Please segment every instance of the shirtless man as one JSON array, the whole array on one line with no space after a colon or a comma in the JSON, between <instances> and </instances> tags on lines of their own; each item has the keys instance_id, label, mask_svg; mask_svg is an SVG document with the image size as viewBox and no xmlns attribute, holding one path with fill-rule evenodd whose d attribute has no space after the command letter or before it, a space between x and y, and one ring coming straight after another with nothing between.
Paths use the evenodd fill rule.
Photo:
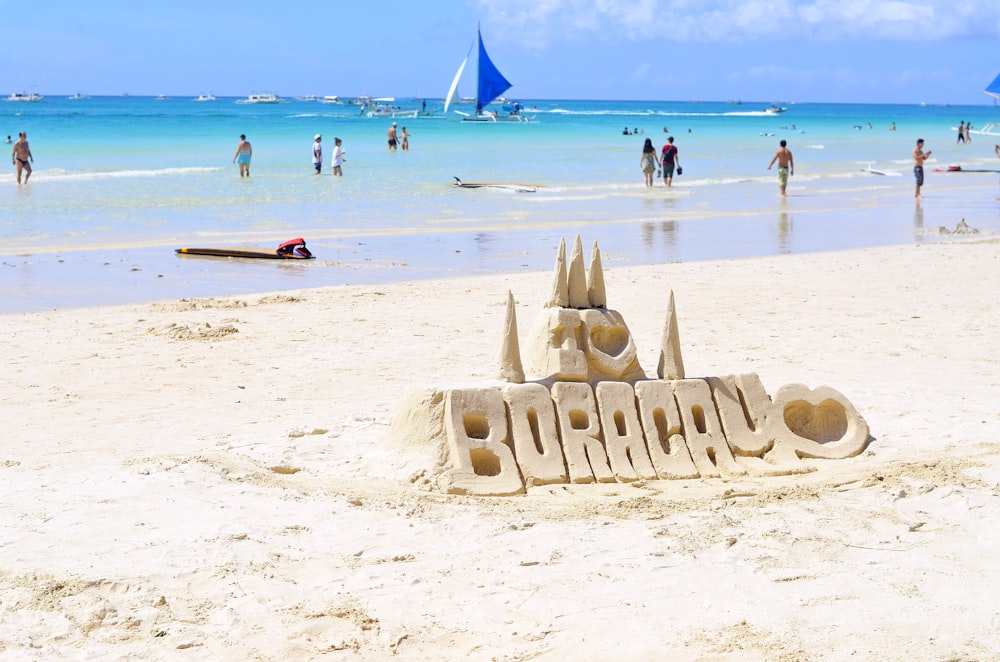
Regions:
<instances>
[{"instance_id":1,"label":"shirtless man","mask_svg":"<svg viewBox=\"0 0 1000 662\"><path fill-rule=\"evenodd\" d=\"M239 143L233 158L233 162L238 162L240 177L249 177L249 172L252 155L252 146L246 139L245 135L241 134Z\"/></svg>"},{"instance_id":2,"label":"shirtless man","mask_svg":"<svg viewBox=\"0 0 1000 662\"><path fill-rule=\"evenodd\" d=\"M395 150L397 146L398 139L397 138L397 123L394 121L388 131L388 148L391 150Z\"/></svg>"},{"instance_id":3,"label":"shirtless man","mask_svg":"<svg viewBox=\"0 0 1000 662\"><path fill-rule=\"evenodd\" d=\"M29 144L26 138L26 132L19 132L19 140L14 145L12 151L12 162L16 167L17 184L21 184L22 169L25 171L24 183L27 183L32 172L31 163L33 163L33 157L30 150Z\"/></svg>"},{"instance_id":4,"label":"shirtless man","mask_svg":"<svg viewBox=\"0 0 1000 662\"><path fill-rule=\"evenodd\" d=\"M782 139L779 148L776 152L767 169L770 170L776 161L778 164L778 175L781 197L787 197L786 190L789 176L794 175L794 164L792 152L788 149L786 140Z\"/></svg>"},{"instance_id":5,"label":"shirtless man","mask_svg":"<svg viewBox=\"0 0 1000 662\"><path fill-rule=\"evenodd\" d=\"M933 153L929 150L925 152L923 150L924 141L922 138L917 140L916 145L912 152L914 163L914 174L916 183L915 194L915 198L921 198L921 188L924 182L924 174L923 165L925 160Z\"/></svg>"}]
</instances>

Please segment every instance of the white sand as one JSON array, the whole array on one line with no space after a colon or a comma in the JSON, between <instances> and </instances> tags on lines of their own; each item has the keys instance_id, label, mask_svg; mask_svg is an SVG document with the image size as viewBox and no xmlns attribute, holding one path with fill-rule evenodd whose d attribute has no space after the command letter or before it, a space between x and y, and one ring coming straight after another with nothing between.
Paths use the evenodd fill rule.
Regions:
<instances>
[{"instance_id":1,"label":"white sand","mask_svg":"<svg viewBox=\"0 0 1000 662\"><path fill-rule=\"evenodd\" d=\"M758 372L769 393L790 382L833 386L849 398L870 425L874 441L859 458L823 463L817 473L792 477L533 487L525 497L483 499L427 493L395 478L380 440L408 384L479 384L495 377L507 289L516 296L522 337L548 293L550 274L538 273L2 316L0 372L0 659L223 659L734 660L986 660L1000 656L1000 242L983 240L744 260L606 269L609 306L624 313L648 373L655 370L668 288L674 289L688 377Z\"/></svg>"}]
</instances>

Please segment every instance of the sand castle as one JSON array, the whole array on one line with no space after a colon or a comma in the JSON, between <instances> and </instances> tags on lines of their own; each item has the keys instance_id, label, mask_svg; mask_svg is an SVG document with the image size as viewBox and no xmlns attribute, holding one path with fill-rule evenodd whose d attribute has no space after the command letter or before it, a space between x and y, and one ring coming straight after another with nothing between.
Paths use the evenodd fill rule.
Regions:
<instances>
[{"instance_id":1,"label":"sand castle","mask_svg":"<svg viewBox=\"0 0 1000 662\"><path fill-rule=\"evenodd\" d=\"M418 456L424 464L419 470L437 488L450 493L495 496L523 494L528 487L556 483L618 482L803 473L816 469L803 459L844 459L861 453L869 439L869 427L850 402L834 388L790 384L770 397L756 374L687 378L683 363L673 294L670 290L655 380L640 367L635 344L622 315L607 305L599 247L594 243L589 270L585 268L581 238L577 236L567 264L565 239L557 256L551 295L534 324L524 356L520 351L514 297L509 291L497 384L458 388L412 388L401 403L384 442Z\"/></svg>"}]
</instances>

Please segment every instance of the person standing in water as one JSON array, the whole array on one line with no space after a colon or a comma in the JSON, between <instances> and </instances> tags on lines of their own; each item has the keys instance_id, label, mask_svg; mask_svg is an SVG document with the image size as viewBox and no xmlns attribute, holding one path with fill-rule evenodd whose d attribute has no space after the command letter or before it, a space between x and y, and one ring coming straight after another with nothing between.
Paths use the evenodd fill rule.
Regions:
<instances>
[{"instance_id":1,"label":"person standing in water","mask_svg":"<svg viewBox=\"0 0 1000 662\"><path fill-rule=\"evenodd\" d=\"M391 150L396 150L398 141L397 134L397 123L393 122L387 133L388 143L388 148Z\"/></svg>"},{"instance_id":2,"label":"person standing in water","mask_svg":"<svg viewBox=\"0 0 1000 662\"><path fill-rule=\"evenodd\" d=\"M321 134L315 134L314 141L312 148L313 154L313 163L316 176L317 175L321 174L322 164L322 147L321 142L322 138Z\"/></svg>"},{"instance_id":3,"label":"person standing in water","mask_svg":"<svg viewBox=\"0 0 1000 662\"><path fill-rule=\"evenodd\" d=\"M917 139L916 145L913 150L912 154L914 161L914 173L916 185L915 192L915 198L921 198L921 188L924 182L924 172L923 165L925 160L929 158L932 152L930 150L923 152L924 139Z\"/></svg>"},{"instance_id":4,"label":"person standing in water","mask_svg":"<svg viewBox=\"0 0 1000 662\"><path fill-rule=\"evenodd\" d=\"M408 131L404 125L401 129L401 149L405 151L409 149L409 138L411 134Z\"/></svg>"},{"instance_id":5,"label":"person standing in water","mask_svg":"<svg viewBox=\"0 0 1000 662\"><path fill-rule=\"evenodd\" d=\"M644 181L646 187L653 187L653 174L659 164L657 155L650 138L646 138L642 150L640 165L642 171L644 175Z\"/></svg>"},{"instance_id":6,"label":"person standing in water","mask_svg":"<svg viewBox=\"0 0 1000 662\"><path fill-rule=\"evenodd\" d=\"M674 175L675 167L679 167L679 154L678 150L674 144L674 136L668 136L667 143L663 146L661 156L662 174L665 186L669 188L672 186L672 179Z\"/></svg>"},{"instance_id":7,"label":"person standing in water","mask_svg":"<svg viewBox=\"0 0 1000 662\"><path fill-rule=\"evenodd\" d=\"M239 169L240 177L249 177L250 173L250 164L252 156L252 146L246 139L245 134L241 134L238 146L233 158L233 163L238 163Z\"/></svg>"},{"instance_id":8,"label":"person standing in water","mask_svg":"<svg viewBox=\"0 0 1000 662\"><path fill-rule=\"evenodd\" d=\"M782 197L787 197L786 190L789 177L794 175L794 162L792 152L788 149L786 140L782 139L779 144L779 148L773 157L767 169L770 170L775 163L778 162L778 174L780 193Z\"/></svg>"},{"instance_id":9,"label":"person standing in water","mask_svg":"<svg viewBox=\"0 0 1000 662\"><path fill-rule=\"evenodd\" d=\"M15 142L12 151L12 163L16 168L16 172L17 184L21 184L22 171L25 171L24 183L27 184L32 172L31 162L33 164L33 159L28 142L26 138L26 132L19 132L19 140Z\"/></svg>"},{"instance_id":10,"label":"person standing in water","mask_svg":"<svg viewBox=\"0 0 1000 662\"><path fill-rule=\"evenodd\" d=\"M332 160L332 176L342 176L342 165L346 151L342 146L342 141L339 137L335 137L334 142L335 145Z\"/></svg>"},{"instance_id":11,"label":"person standing in water","mask_svg":"<svg viewBox=\"0 0 1000 662\"><path fill-rule=\"evenodd\" d=\"M1000 159L1000 144L996 145L995 146L994 151L996 156ZM1000 197L999 197L995 200L1000 201Z\"/></svg>"}]
</instances>

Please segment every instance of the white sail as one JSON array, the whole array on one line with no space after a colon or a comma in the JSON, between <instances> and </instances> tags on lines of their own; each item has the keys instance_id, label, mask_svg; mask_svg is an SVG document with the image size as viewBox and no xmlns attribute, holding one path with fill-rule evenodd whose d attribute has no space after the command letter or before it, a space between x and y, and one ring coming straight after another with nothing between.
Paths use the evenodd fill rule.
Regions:
<instances>
[{"instance_id":1,"label":"white sail","mask_svg":"<svg viewBox=\"0 0 1000 662\"><path fill-rule=\"evenodd\" d=\"M461 64L452 82L445 100L444 109L444 113L447 114L450 105L457 102L457 89L461 77L468 60L468 56L467 55Z\"/></svg>"}]
</instances>

